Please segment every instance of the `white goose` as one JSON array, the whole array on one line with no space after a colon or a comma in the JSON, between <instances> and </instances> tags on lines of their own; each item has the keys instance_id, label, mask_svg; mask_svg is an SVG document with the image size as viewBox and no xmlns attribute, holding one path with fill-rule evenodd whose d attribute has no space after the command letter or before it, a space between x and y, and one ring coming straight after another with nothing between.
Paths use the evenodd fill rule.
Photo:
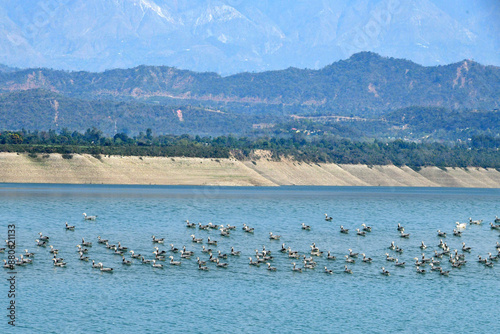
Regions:
<instances>
[{"instance_id":1,"label":"white goose","mask_svg":"<svg viewBox=\"0 0 500 334\"><path fill-rule=\"evenodd\" d=\"M97 217L97 215L89 216L85 213L84 214L83 212L84 220L95 221Z\"/></svg>"},{"instance_id":2,"label":"white goose","mask_svg":"<svg viewBox=\"0 0 500 334\"><path fill-rule=\"evenodd\" d=\"M181 264L181 262L179 261L174 261L174 257L172 256L168 257L170 258L170 265L180 266Z\"/></svg>"},{"instance_id":3,"label":"white goose","mask_svg":"<svg viewBox=\"0 0 500 334\"><path fill-rule=\"evenodd\" d=\"M276 271L277 269L276 267L272 267L270 263L266 263L268 267L267 266L267 270L272 271Z\"/></svg>"},{"instance_id":4,"label":"white goose","mask_svg":"<svg viewBox=\"0 0 500 334\"><path fill-rule=\"evenodd\" d=\"M111 273L113 272L113 268L108 267L104 267L102 263L100 261L99 263L100 267L100 271L102 272L106 272Z\"/></svg>"}]
</instances>

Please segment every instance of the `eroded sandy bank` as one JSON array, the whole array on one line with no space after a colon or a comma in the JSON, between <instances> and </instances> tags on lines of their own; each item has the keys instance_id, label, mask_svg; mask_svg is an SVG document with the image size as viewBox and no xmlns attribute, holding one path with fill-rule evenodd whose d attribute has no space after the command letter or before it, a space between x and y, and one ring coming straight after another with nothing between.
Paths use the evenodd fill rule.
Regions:
<instances>
[{"instance_id":1,"label":"eroded sandy bank","mask_svg":"<svg viewBox=\"0 0 500 334\"><path fill-rule=\"evenodd\" d=\"M473 168L449 168L445 171L435 167L423 168L417 172L407 167L383 166L320 164L289 161L274 162L264 158L254 161L238 161L234 159L170 158L156 157L126 157L114 156L97 159L90 155L74 155L72 159L64 159L57 153L44 158L40 153L37 158L29 158L27 154L0 153L0 183L14 183L123 184L190 185L259 186L296 185L361 186L400 186L500 188L500 172L493 169Z\"/></svg>"}]
</instances>

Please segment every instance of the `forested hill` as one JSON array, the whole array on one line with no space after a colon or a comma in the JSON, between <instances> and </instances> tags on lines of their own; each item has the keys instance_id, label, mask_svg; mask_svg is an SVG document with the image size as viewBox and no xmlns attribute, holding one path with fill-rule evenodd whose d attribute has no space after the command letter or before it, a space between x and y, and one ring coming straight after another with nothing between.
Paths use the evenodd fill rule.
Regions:
<instances>
[{"instance_id":1,"label":"forested hill","mask_svg":"<svg viewBox=\"0 0 500 334\"><path fill-rule=\"evenodd\" d=\"M279 110L286 113L318 113L324 115L335 114L376 115L389 110L412 106L433 106L454 109L495 109L500 107L500 67L484 66L470 60L444 66L425 67L406 60L382 57L371 52L362 52L318 70L289 68L285 70L256 73L245 73L224 77L211 73L199 73L162 66L142 66L130 69L116 69L100 73L59 71L47 69L28 69L13 71L0 71L0 93L39 88L56 92L65 96L84 99L143 99L147 101L187 103L230 105L241 111L238 106L246 105L246 110L267 114L275 113Z\"/></svg>"}]
</instances>

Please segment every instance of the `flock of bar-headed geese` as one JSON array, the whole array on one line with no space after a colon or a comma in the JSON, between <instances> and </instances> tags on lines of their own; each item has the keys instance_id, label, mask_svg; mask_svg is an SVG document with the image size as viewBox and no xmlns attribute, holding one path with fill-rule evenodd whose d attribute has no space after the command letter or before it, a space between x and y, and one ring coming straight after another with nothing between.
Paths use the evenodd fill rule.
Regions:
<instances>
[{"instance_id":1,"label":"flock of bar-headed geese","mask_svg":"<svg viewBox=\"0 0 500 334\"><path fill-rule=\"evenodd\" d=\"M220 225L209 223L205 225L200 223L196 224L186 220L185 228L193 230L190 242L198 247L197 251L187 250L185 245L178 249L171 243L169 249L164 238L153 235L151 239L151 248L153 257L147 257L137 253L118 242L114 244L108 240L97 236L97 243L122 259L119 265L127 266L134 265L147 265L161 270L165 265L179 266L183 263L194 266L192 258L196 258L196 265L199 271L207 271L211 268L227 268L230 264L229 258L242 256L241 252L231 247L229 253L224 253L218 248L218 241L209 236L205 240L201 237L196 237L194 233L210 230L216 230L220 232L220 237L226 239L236 232L236 226L228 225ZM352 265L357 262L371 264L374 260L365 254L354 252L351 248L346 255L337 257L329 251L320 249L314 242L310 246L310 250L304 251L294 250L281 241L281 236L269 232L269 240L281 242L281 248L271 251L264 246L260 251L256 249L254 254L247 254L249 261L248 266L263 266L271 272L279 269L272 265L275 256L288 258L292 261L290 267L281 269L299 273L308 270L315 269L320 259L326 262L344 260L343 273L352 274ZM461 246L456 249L450 247L445 240L449 234L445 231L437 230L436 236L440 239L437 245L426 245L422 240L419 247L422 251L434 249L430 257L424 253L414 258L415 273L422 274L432 271L444 276L449 276L451 270L461 268L467 264L466 255L471 253L472 248L461 242ZM91 263L91 267L104 273L111 273L115 270L89 257L89 250L92 246L92 242L82 239L80 244L76 245L78 256L68 261L58 256L58 250L51 243L50 237L40 232L38 237L35 241L35 246L41 249L47 249L55 267L66 267L69 261L82 261ZM393 241L387 247L385 258L378 258L376 262L384 261L386 265L381 268L380 273L389 277L391 268L405 267L407 263L398 261L398 255L405 251ZM4 260L4 268L13 270L16 266L25 266L33 263L36 254L24 248L24 252L14 259ZM500 243L496 242L491 248L491 252L483 256L478 254L475 260L487 267L493 267L494 263L500 258ZM451 236L460 238L468 226L482 225L483 221L469 219L469 224L456 222ZM364 237L372 233L372 227L363 224L354 230L357 236ZM402 225L398 223L396 236L406 239L411 237ZM495 217L494 222L489 223L491 231L500 230L500 218ZM255 229L243 223L242 228L243 233L253 234ZM98 216L90 216L83 212L83 219L87 221L96 221ZM299 228L304 231L311 230L311 226L302 223ZM70 225L66 222L64 228L68 231L75 231L75 226ZM339 233L344 234L350 234L349 230L340 225ZM323 265L325 274L333 274L336 272ZM448 259L450 271L444 269L444 259ZM325 214L324 220L331 223L333 218ZM0 253L5 253L6 248L0 248ZM6 241L8 247L13 245Z\"/></svg>"}]
</instances>

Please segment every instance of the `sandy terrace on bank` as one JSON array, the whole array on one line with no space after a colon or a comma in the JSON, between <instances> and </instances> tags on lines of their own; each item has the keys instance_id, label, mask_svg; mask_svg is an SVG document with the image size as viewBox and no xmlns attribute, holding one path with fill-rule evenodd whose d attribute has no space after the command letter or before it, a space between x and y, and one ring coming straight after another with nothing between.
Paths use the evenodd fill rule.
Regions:
<instances>
[{"instance_id":1,"label":"sandy terrace on bank","mask_svg":"<svg viewBox=\"0 0 500 334\"><path fill-rule=\"evenodd\" d=\"M362 186L403 186L500 188L500 173L494 169L472 168L449 168L445 171L435 167L422 168L419 173L407 167L324 164L308 163L285 160L278 162L269 160L265 157L253 161L238 161L234 159L170 158L158 157L126 157L114 156L97 159L90 155L74 155L72 159L64 159L58 154L51 154L47 159L38 154L38 158L31 158L26 154L0 153L0 183L14 183L129 184L184 185L262 186L295 185Z\"/></svg>"}]
</instances>

